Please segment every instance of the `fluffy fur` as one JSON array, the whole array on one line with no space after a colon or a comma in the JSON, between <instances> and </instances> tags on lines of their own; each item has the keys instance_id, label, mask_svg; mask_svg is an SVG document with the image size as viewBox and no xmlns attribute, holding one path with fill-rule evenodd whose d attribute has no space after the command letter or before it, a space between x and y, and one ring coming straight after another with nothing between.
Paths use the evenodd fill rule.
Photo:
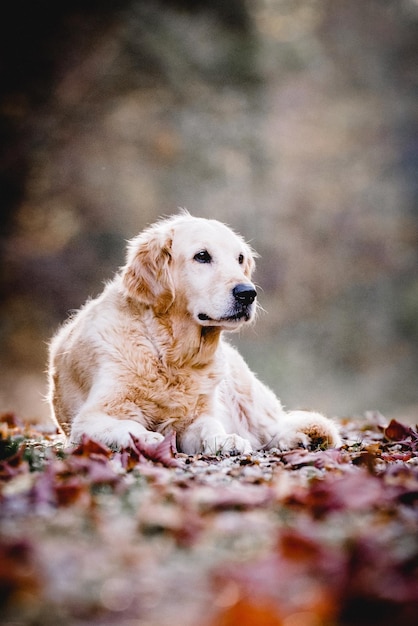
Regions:
<instances>
[{"instance_id":1,"label":"fluffy fur","mask_svg":"<svg viewBox=\"0 0 418 626\"><path fill-rule=\"evenodd\" d=\"M131 434L148 442L158 442L171 429L176 430L179 449L189 454L223 452L247 453L255 449L275 447L286 449L300 445L321 444L336 446L341 442L335 424L320 414L301 411L285 412L279 400L250 370L238 352L223 338L223 331L232 331L252 322L256 309L256 291L251 281L255 254L242 238L218 221L192 217L187 212L154 224L129 242L126 264L98 297L90 301L61 328L51 342L49 371L50 399L53 417L71 441L76 442L85 434L108 445L130 446Z\"/></svg>"}]
</instances>

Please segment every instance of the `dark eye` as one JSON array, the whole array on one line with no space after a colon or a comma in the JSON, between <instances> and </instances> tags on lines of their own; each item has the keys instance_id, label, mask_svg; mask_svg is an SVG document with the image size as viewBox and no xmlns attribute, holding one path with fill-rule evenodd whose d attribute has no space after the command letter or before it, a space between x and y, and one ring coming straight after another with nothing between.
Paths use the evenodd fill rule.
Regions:
<instances>
[{"instance_id":1,"label":"dark eye","mask_svg":"<svg viewBox=\"0 0 418 626\"><path fill-rule=\"evenodd\" d=\"M244 255L242 254L240 254L238 258L238 260L239 264L243 264L244 260Z\"/></svg>"},{"instance_id":2,"label":"dark eye","mask_svg":"<svg viewBox=\"0 0 418 626\"><path fill-rule=\"evenodd\" d=\"M208 251L206 250L202 250L194 255L194 260L200 263L211 263L212 259L212 258Z\"/></svg>"}]
</instances>

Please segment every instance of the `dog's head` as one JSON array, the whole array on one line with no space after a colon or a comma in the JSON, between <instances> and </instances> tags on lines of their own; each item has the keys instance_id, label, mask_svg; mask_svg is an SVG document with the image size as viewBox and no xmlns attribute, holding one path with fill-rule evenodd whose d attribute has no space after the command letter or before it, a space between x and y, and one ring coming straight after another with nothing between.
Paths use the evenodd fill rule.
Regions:
<instances>
[{"instance_id":1,"label":"dog's head","mask_svg":"<svg viewBox=\"0 0 418 626\"><path fill-rule=\"evenodd\" d=\"M153 307L159 315L171 309L189 316L200 326L215 326L232 330L253 319L256 307L256 290L251 280L255 264L255 253L242 238L225 225L215 220L195 218L185 213L155 224L129 242L127 262L122 274L124 286L130 296Z\"/></svg>"}]
</instances>

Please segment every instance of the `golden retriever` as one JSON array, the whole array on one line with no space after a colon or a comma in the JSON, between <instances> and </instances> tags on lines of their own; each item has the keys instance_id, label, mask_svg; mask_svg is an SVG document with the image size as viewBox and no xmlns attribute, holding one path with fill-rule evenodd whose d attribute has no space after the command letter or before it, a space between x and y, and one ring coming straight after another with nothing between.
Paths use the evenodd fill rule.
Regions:
<instances>
[{"instance_id":1,"label":"golden retriever","mask_svg":"<svg viewBox=\"0 0 418 626\"><path fill-rule=\"evenodd\" d=\"M186 453L248 453L252 450L275 447L287 449L301 445L340 445L337 426L321 414L302 411L285 412L278 398L251 371L236 349L225 340L222 331L234 331L252 322L256 309L256 289L251 280L255 254L242 238L219 221L193 217L186 211L148 227L129 242L126 264L98 297L90 301L61 328L51 342L49 372L50 390L49 397L54 420L75 443L85 434L110 446L129 447L132 435L146 442L159 442L171 429L176 431L178 449Z\"/></svg>"}]
</instances>

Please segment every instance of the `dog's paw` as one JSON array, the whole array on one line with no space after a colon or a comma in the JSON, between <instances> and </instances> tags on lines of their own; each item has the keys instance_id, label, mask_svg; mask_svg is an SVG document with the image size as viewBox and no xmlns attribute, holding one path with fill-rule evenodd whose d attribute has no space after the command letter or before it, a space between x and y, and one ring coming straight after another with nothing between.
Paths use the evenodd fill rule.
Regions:
<instances>
[{"instance_id":1,"label":"dog's paw","mask_svg":"<svg viewBox=\"0 0 418 626\"><path fill-rule=\"evenodd\" d=\"M132 447L132 436L142 440L146 444L153 444L161 442L164 438L160 433L146 430L144 426L133 420L118 420L113 418L101 419L100 428L96 423L88 424L89 428L86 428L85 424L80 425L75 421L72 432L71 440L75 442L80 441L83 434L84 434L114 449L120 449Z\"/></svg>"},{"instance_id":2,"label":"dog's paw","mask_svg":"<svg viewBox=\"0 0 418 626\"><path fill-rule=\"evenodd\" d=\"M155 432L150 431L146 431L139 435L138 437L141 441L143 443L147 445L160 443L164 440L164 436L162 434Z\"/></svg>"},{"instance_id":3,"label":"dog's paw","mask_svg":"<svg viewBox=\"0 0 418 626\"><path fill-rule=\"evenodd\" d=\"M318 448L339 447L341 444L341 439L336 425L334 422L320 414L306 411L292 411L280 418L280 427L269 447L277 447L283 450L287 450L299 447L302 447L314 449Z\"/></svg>"},{"instance_id":4,"label":"dog's paw","mask_svg":"<svg viewBox=\"0 0 418 626\"><path fill-rule=\"evenodd\" d=\"M202 445L201 452L205 454L229 454L233 455L246 454L250 453L252 449L250 442L236 434L226 434L224 435L217 435L205 440Z\"/></svg>"},{"instance_id":5,"label":"dog's paw","mask_svg":"<svg viewBox=\"0 0 418 626\"><path fill-rule=\"evenodd\" d=\"M141 440L145 445L160 443L165 438L159 433L146 430L142 425L132 420L120 420L118 424L110 435L113 440L113 444L120 448L128 448L132 446L132 436Z\"/></svg>"}]
</instances>

